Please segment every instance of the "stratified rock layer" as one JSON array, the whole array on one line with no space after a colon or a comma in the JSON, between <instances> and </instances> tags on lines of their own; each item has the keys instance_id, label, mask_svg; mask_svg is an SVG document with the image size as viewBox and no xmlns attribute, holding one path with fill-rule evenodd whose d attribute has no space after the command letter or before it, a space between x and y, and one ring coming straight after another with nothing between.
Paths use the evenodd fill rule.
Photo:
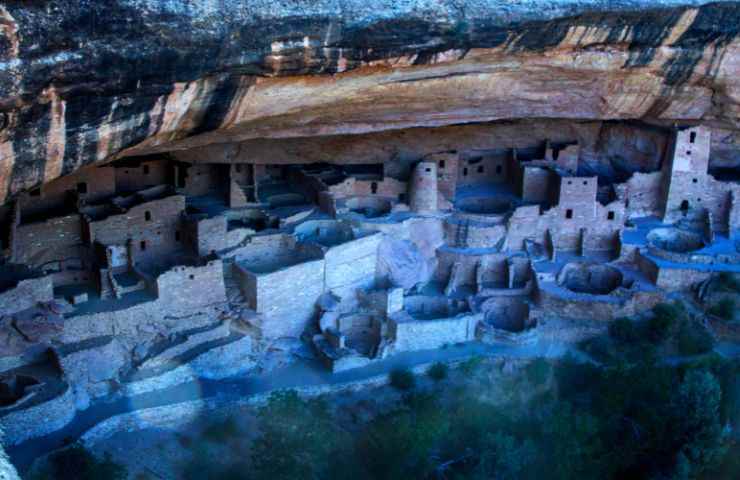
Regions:
<instances>
[{"instance_id":1,"label":"stratified rock layer","mask_svg":"<svg viewBox=\"0 0 740 480\"><path fill-rule=\"evenodd\" d=\"M263 138L305 137L364 133L421 126L430 127L507 119L552 118L579 120L638 119L657 123L704 122L725 130L734 139L740 113L740 4L736 2L607 1L399 0L303 0L278 2L263 0L198 0L81 2L70 0L27 2L10 0L0 7L0 200L79 168L125 154L178 150L203 145Z\"/></svg>"}]
</instances>

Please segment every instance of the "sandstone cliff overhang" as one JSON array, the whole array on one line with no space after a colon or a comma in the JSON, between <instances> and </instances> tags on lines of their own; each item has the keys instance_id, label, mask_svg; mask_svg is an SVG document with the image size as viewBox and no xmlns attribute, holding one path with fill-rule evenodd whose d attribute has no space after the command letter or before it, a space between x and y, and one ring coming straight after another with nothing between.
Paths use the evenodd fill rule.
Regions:
<instances>
[{"instance_id":1,"label":"sandstone cliff overhang","mask_svg":"<svg viewBox=\"0 0 740 480\"><path fill-rule=\"evenodd\" d=\"M86 165L133 153L142 154L252 139L348 134L523 118L636 119L660 123L699 122L736 130L740 113L740 2L591 0L510 2L501 0L293 0L197 0L82 2L71 0L28 2L11 0L0 6L0 200Z\"/></svg>"}]
</instances>

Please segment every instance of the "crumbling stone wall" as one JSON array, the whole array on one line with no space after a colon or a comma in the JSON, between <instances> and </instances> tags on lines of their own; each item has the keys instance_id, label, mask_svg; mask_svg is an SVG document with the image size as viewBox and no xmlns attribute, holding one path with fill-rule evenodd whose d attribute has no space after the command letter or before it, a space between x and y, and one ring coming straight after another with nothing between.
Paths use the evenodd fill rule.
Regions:
<instances>
[{"instance_id":1,"label":"crumbling stone wall","mask_svg":"<svg viewBox=\"0 0 740 480\"><path fill-rule=\"evenodd\" d=\"M624 183L615 185L615 191L617 199L625 203L629 217L635 218L655 215L658 216L662 213L663 189L663 176L662 172L657 172L645 173L637 172Z\"/></svg>"}]
</instances>

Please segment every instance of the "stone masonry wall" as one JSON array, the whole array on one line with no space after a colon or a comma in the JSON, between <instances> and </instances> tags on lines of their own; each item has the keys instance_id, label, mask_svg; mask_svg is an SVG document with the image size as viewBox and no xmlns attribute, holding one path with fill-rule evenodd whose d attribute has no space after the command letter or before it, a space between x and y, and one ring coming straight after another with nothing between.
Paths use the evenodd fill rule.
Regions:
<instances>
[{"instance_id":1,"label":"stone masonry wall","mask_svg":"<svg viewBox=\"0 0 740 480\"><path fill-rule=\"evenodd\" d=\"M40 267L47 262L79 257L79 246L83 243L81 218L79 214L66 215L41 222L18 226L13 237L14 251L13 261L35 267Z\"/></svg>"},{"instance_id":2,"label":"stone masonry wall","mask_svg":"<svg viewBox=\"0 0 740 480\"><path fill-rule=\"evenodd\" d=\"M438 210L438 204L437 163L424 161L416 165L412 174L412 179L410 189L410 200L409 204L412 211L417 212L432 212Z\"/></svg>"},{"instance_id":3,"label":"stone masonry wall","mask_svg":"<svg viewBox=\"0 0 740 480\"><path fill-rule=\"evenodd\" d=\"M221 260L214 260L204 266L192 267L178 266L159 276L156 281L160 304L167 310L184 311L196 310L201 307L226 302L226 296L223 272L223 265Z\"/></svg>"},{"instance_id":4,"label":"stone masonry wall","mask_svg":"<svg viewBox=\"0 0 740 480\"><path fill-rule=\"evenodd\" d=\"M267 274L257 275L247 272L247 275L253 275L256 288L254 309L263 316L262 333L266 338L293 337L299 337L309 323L314 319L316 312L316 301L323 292L324 286L325 264L324 260L309 261Z\"/></svg>"},{"instance_id":5,"label":"stone masonry wall","mask_svg":"<svg viewBox=\"0 0 740 480\"><path fill-rule=\"evenodd\" d=\"M40 189L20 195L19 202L22 216L41 214L45 211L58 208L68 200L70 194L74 193L81 199L92 202L114 195L116 186L115 179L115 168L107 166L102 167L87 167L73 174L62 177L43 185Z\"/></svg>"},{"instance_id":6,"label":"stone masonry wall","mask_svg":"<svg viewBox=\"0 0 740 480\"><path fill-rule=\"evenodd\" d=\"M408 315L404 315L406 319L401 321L392 317L389 321L389 336L395 341L394 348L398 351L410 351L440 348L444 346L473 340L475 336L475 329L481 319L479 315L469 315L452 318L429 320L410 320Z\"/></svg>"},{"instance_id":7,"label":"stone masonry wall","mask_svg":"<svg viewBox=\"0 0 740 480\"><path fill-rule=\"evenodd\" d=\"M178 233L182 227L180 214L185 211L185 197L181 195L174 195L165 198L144 203L131 208L127 212L89 223L91 242L97 241L105 245L121 245L131 241L131 257L136 262L145 261L169 254L181 248L181 237Z\"/></svg>"},{"instance_id":8,"label":"stone masonry wall","mask_svg":"<svg viewBox=\"0 0 740 480\"><path fill-rule=\"evenodd\" d=\"M378 253L378 246L382 238L382 234L375 234L355 240L328 249L325 254L325 290L336 290L340 296L348 290L353 290L360 286L370 284L374 280Z\"/></svg>"},{"instance_id":9,"label":"stone masonry wall","mask_svg":"<svg viewBox=\"0 0 740 480\"><path fill-rule=\"evenodd\" d=\"M117 192L133 192L168 183L171 167L167 161L163 160L155 160L153 161L143 161L137 166L128 166L120 167L115 169L115 184Z\"/></svg>"},{"instance_id":10,"label":"stone masonry wall","mask_svg":"<svg viewBox=\"0 0 740 480\"><path fill-rule=\"evenodd\" d=\"M626 203L627 207L628 216L634 218L661 214L663 196L662 189L663 174L660 172L644 173L636 172L626 183L615 185L615 190L617 199Z\"/></svg>"}]
</instances>

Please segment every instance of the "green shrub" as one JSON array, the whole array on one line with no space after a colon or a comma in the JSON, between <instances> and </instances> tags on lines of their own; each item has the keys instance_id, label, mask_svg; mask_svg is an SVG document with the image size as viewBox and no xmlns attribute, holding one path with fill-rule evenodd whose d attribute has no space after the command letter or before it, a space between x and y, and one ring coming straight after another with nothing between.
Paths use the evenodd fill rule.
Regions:
<instances>
[{"instance_id":1,"label":"green shrub","mask_svg":"<svg viewBox=\"0 0 740 480\"><path fill-rule=\"evenodd\" d=\"M397 389L405 391L410 390L414 388L416 383L416 379L413 373L406 369L394 369L390 374L390 385Z\"/></svg>"},{"instance_id":2,"label":"green shrub","mask_svg":"<svg viewBox=\"0 0 740 480\"><path fill-rule=\"evenodd\" d=\"M476 372L482 363L483 358L479 356L475 356L461 363L458 368L464 374L469 376Z\"/></svg>"},{"instance_id":3,"label":"green shrub","mask_svg":"<svg viewBox=\"0 0 740 480\"><path fill-rule=\"evenodd\" d=\"M525 370L528 380L534 385L542 385L546 382L550 375L551 369L550 363L545 359L540 356L526 366Z\"/></svg>"},{"instance_id":4,"label":"green shrub","mask_svg":"<svg viewBox=\"0 0 740 480\"><path fill-rule=\"evenodd\" d=\"M116 463L111 459L109 454L106 454L103 459L99 459L90 452L83 446L78 443L70 447L52 454L49 458L49 465L51 477L57 480L123 480L128 478L128 473L125 467Z\"/></svg>"},{"instance_id":5,"label":"green shrub","mask_svg":"<svg viewBox=\"0 0 740 480\"><path fill-rule=\"evenodd\" d=\"M705 327L694 323L686 322L679 331L678 338L678 349L680 354L689 356L702 354L711 351L714 346L714 340Z\"/></svg>"},{"instance_id":6,"label":"green shrub","mask_svg":"<svg viewBox=\"0 0 740 480\"><path fill-rule=\"evenodd\" d=\"M663 304L656 305L653 309L653 315L648 322L647 329L647 338L653 343L658 344L667 340L673 327L677 321L683 314L683 308L675 304Z\"/></svg>"},{"instance_id":7,"label":"green shrub","mask_svg":"<svg viewBox=\"0 0 740 480\"><path fill-rule=\"evenodd\" d=\"M239 429L235 419L232 416L221 421L218 421L210 424L203 430L202 434L205 439L215 443L225 443L233 438L238 437L239 433Z\"/></svg>"},{"instance_id":8,"label":"green shrub","mask_svg":"<svg viewBox=\"0 0 740 480\"><path fill-rule=\"evenodd\" d=\"M718 291L731 292L740 292L740 282L731 274L726 272L722 272L718 277L717 282L717 287Z\"/></svg>"},{"instance_id":9,"label":"green shrub","mask_svg":"<svg viewBox=\"0 0 740 480\"><path fill-rule=\"evenodd\" d=\"M734 301L729 298L725 298L720 301L716 304L710 308L709 313L725 320L732 320L734 317L736 306Z\"/></svg>"},{"instance_id":10,"label":"green shrub","mask_svg":"<svg viewBox=\"0 0 740 480\"><path fill-rule=\"evenodd\" d=\"M448 367L445 363L437 362L431 365L427 371L427 375L432 379L437 382L445 379L448 375Z\"/></svg>"},{"instance_id":11,"label":"green shrub","mask_svg":"<svg viewBox=\"0 0 740 480\"><path fill-rule=\"evenodd\" d=\"M634 322L627 318L622 317L615 320L609 325L609 335L615 340L621 343L632 343L637 341L641 338L639 332Z\"/></svg>"}]
</instances>

